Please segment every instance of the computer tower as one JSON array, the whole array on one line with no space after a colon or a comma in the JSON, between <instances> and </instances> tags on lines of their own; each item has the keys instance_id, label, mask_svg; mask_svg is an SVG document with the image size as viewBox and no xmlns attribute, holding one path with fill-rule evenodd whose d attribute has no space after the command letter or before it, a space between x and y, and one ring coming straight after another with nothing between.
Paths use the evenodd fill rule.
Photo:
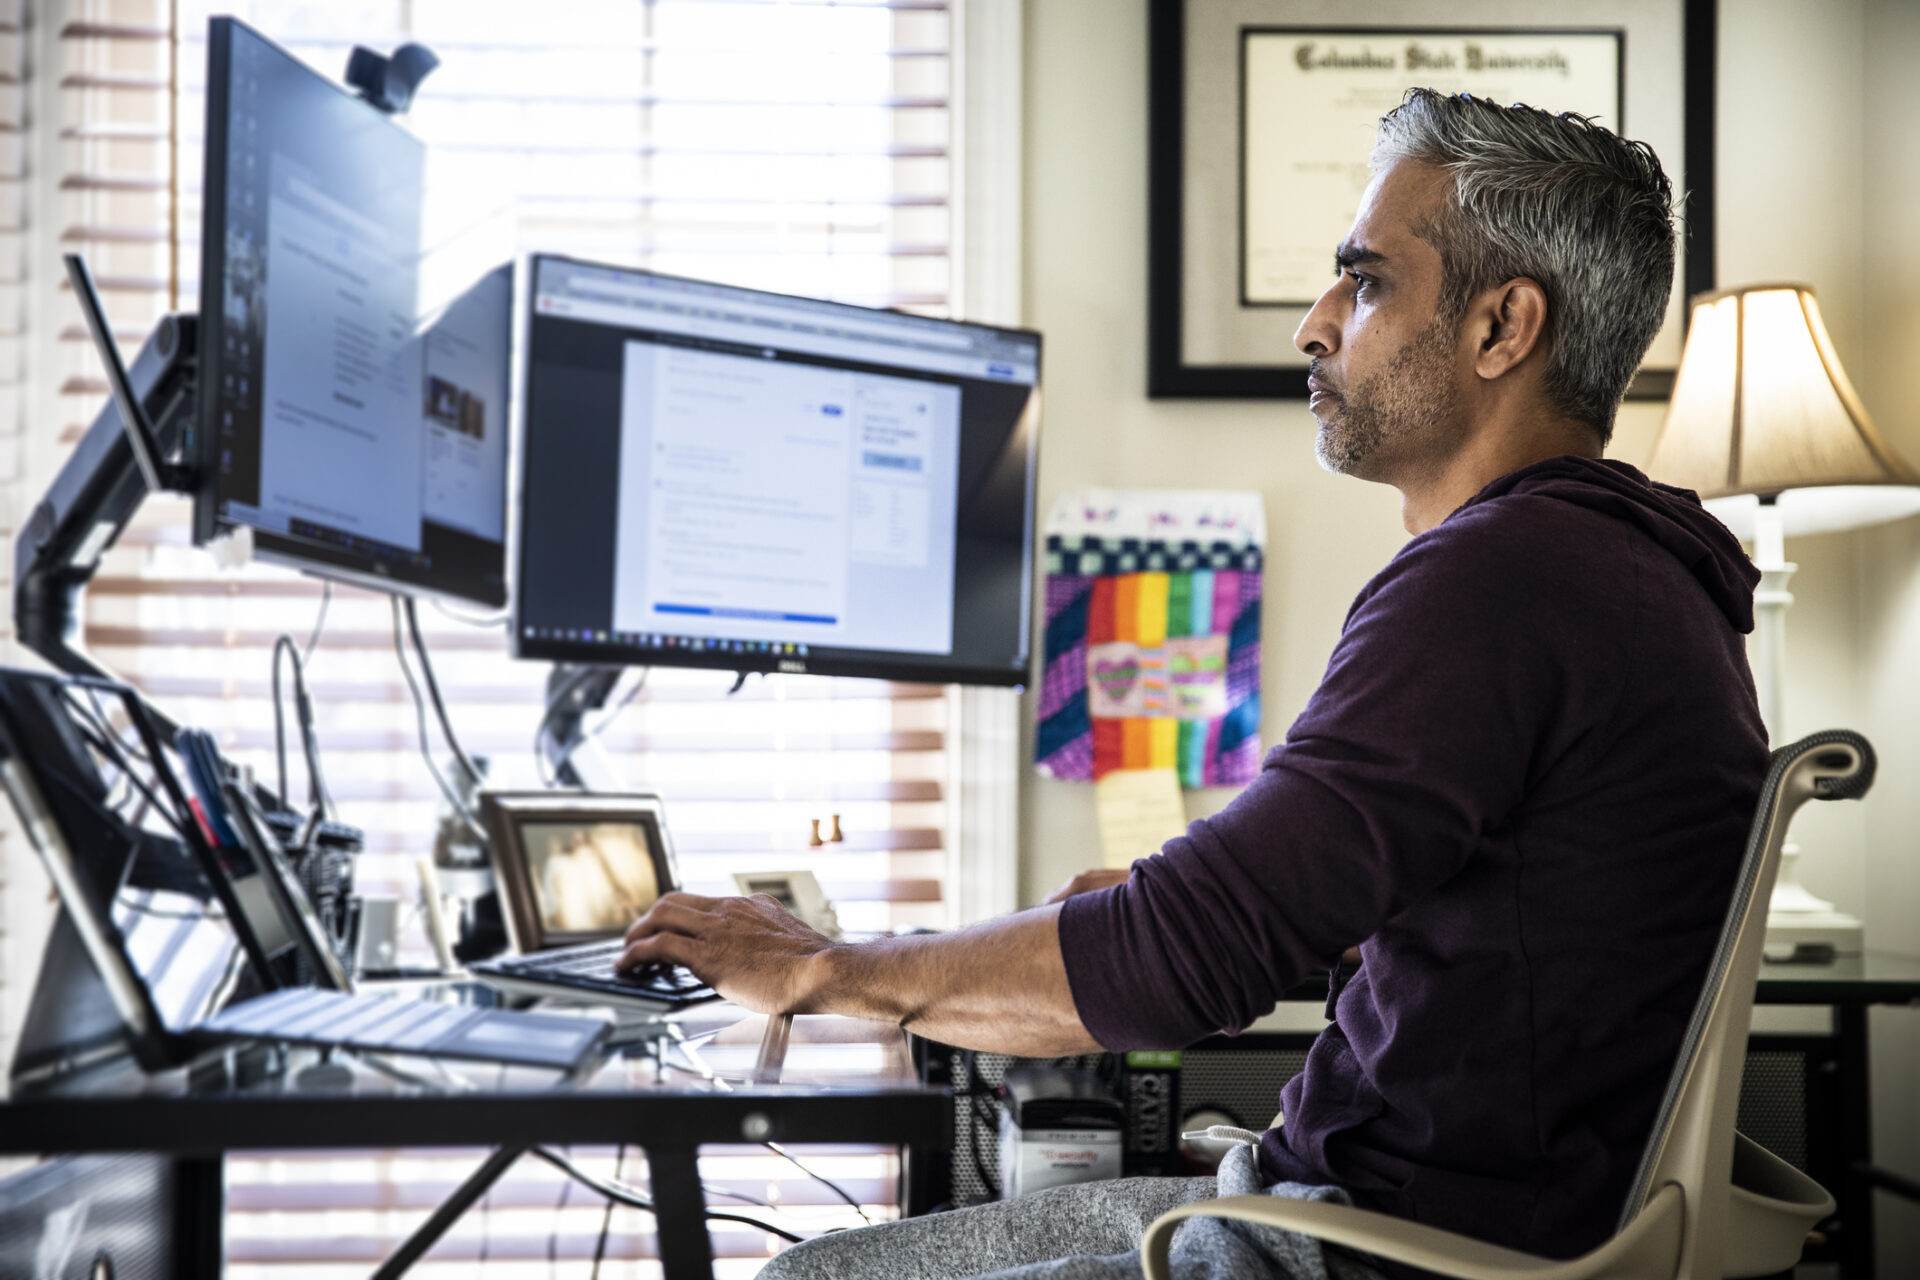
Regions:
<instances>
[{"instance_id":1,"label":"computer tower","mask_svg":"<svg viewBox=\"0 0 1920 1280\"><path fill-rule=\"evenodd\" d=\"M1258 1131L1270 1125L1282 1085L1302 1068L1314 1036L1304 1033L1252 1033L1233 1038L1217 1037L1180 1052L1178 1069L1159 1069L1151 1062L1126 1063L1126 1055L1090 1055L1058 1059L1034 1059L965 1051L917 1038L913 1044L924 1081L953 1088L956 1097L952 1151L934 1154L908 1153L903 1201L909 1214L998 1198L998 1089L1011 1065L1074 1065L1111 1074L1134 1129L1143 1121L1168 1134L1170 1151L1145 1151L1137 1133L1129 1130L1128 1174L1206 1176L1210 1166L1182 1158L1178 1151L1178 1137L1191 1119L1206 1113L1212 1123L1230 1123ZM1170 1107L1163 1117L1154 1113L1157 1105ZM1165 1091L1143 1099L1156 1084Z\"/></svg>"}]
</instances>

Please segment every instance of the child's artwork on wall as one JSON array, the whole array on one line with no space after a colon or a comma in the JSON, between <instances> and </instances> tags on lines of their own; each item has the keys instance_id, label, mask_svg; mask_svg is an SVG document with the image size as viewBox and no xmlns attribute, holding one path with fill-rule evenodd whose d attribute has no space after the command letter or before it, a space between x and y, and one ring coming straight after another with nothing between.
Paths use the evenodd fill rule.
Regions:
<instances>
[{"instance_id":1,"label":"child's artwork on wall","mask_svg":"<svg viewBox=\"0 0 1920 1280\"><path fill-rule=\"evenodd\" d=\"M1261 763L1259 682L1261 581L1265 535L1263 505L1257 493L1198 491L1083 490L1062 495L1049 516L1046 531L1045 665L1039 701L1036 760L1039 772L1058 779L1092 781L1120 769L1173 769L1184 788L1243 785L1254 777Z\"/></svg>"}]
</instances>

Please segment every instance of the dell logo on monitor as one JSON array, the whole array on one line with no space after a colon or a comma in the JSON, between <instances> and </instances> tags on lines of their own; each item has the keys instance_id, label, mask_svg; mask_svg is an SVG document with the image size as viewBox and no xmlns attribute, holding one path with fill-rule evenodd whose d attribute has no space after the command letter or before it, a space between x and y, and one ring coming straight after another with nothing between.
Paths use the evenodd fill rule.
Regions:
<instances>
[{"instance_id":1,"label":"dell logo on monitor","mask_svg":"<svg viewBox=\"0 0 1920 1280\"><path fill-rule=\"evenodd\" d=\"M805 674L807 670L806 664L801 661L786 659L781 659L778 664L778 670L786 673Z\"/></svg>"}]
</instances>

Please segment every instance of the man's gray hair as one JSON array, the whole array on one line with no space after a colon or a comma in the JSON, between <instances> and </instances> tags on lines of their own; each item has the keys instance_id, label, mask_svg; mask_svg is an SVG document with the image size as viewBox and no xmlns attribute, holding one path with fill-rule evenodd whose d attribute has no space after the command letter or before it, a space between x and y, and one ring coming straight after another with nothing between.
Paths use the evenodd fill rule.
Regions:
<instances>
[{"instance_id":1,"label":"man's gray hair","mask_svg":"<svg viewBox=\"0 0 1920 1280\"><path fill-rule=\"evenodd\" d=\"M1375 170L1405 158L1445 168L1453 178L1450 197L1419 234L1438 251L1443 267L1441 315L1458 322L1474 295L1518 276L1540 284L1547 299L1545 389L1562 411L1610 439L1617 407L1644 353L1664 321L1674 270L1672 188L1655 154L1645 143L1628 141L1580 116L1415 88L1379 124L1372 156Z\"/></svg>"}]
</instances>

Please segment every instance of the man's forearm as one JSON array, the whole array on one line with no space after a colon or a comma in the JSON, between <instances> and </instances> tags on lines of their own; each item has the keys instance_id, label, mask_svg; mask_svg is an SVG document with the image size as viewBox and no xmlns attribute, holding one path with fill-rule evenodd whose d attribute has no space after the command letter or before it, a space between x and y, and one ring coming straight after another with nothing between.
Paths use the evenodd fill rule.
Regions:
<instances>
[{"instance_id":1,"label":"man's forearm","mask_svg":"<svg viewBox=\"0 0 1920 1280\"><path fill-rule=\"evenodd\" d=\"M898 1023L920 1035L956 1046L1024 1056L1055 1056L1099 1051L1100 1047L1083 1026L1071 996L1059 941L1059 906L1055 904L991 920L954 933L911 936L836 946L811 959L814 970L798 1011L834 1013Z\"/></svg>"}]
</instances>

